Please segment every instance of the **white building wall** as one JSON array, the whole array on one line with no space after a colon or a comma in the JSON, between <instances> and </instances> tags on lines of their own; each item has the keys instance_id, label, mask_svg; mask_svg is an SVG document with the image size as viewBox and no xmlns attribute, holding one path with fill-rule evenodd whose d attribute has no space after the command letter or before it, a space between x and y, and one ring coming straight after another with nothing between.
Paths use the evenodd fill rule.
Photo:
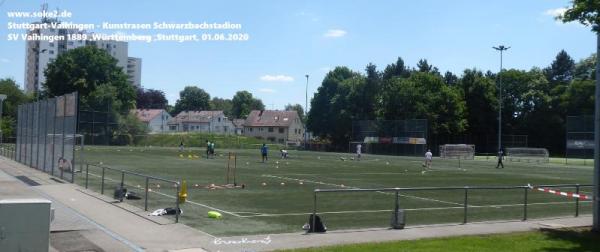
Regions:
<instances>
[{"instance_id":1,"label":"white building wall","mask_svg":"<svg viewBox=\"0 0 600 252\"><path fill-rule=\"evenodd\" d=\"M117 59L117 65L122 68L124 73L128 75L128 43L124 41L84 41L80 40L48 41L42 40L33 42L26 41L25 77L24 80L26 93L31 93L41 88L46 79L44 73L47 66L50 62L58 57L58 55L72 49L87 45L94 45L99 48L106 50L110 55ZM64 35L66 40L68 34L86 34L90 37L89 33L72 29L39 29L28 33L39 33L41 35ZM135 73L141 77L141 59L139 59L139 70ZM58 48L61 43L65 48ZM33 48L38 46L38 49ZM35 69L37 64L37 71ZM36 59L38 60L36 65ZM35 75L37 72L37 78Z\"/></svg>"},{"instance_id":2,"label":"white building wall","mask_svg":"<svg viewBox=\"0 0 600 252\"><path fill-rule=\"evenodd\" d=\"M167 112L163 110L160 115L159 115L155 117L148 123L148 127L151 133L157 133L169 131L168 124L167 126L168 121L172 118Z\"/></svg>"},{"instance_id":3,"label":"white building wall","mask_svg":"<svg viewBox=\"0 0 600 252\"><path fill-rule=\"evenodd\" d=\"M128 57L127 70L128 79L133 86L137 87L141 87L141 76L142 58Z\"/></svg>"}]
</instances>

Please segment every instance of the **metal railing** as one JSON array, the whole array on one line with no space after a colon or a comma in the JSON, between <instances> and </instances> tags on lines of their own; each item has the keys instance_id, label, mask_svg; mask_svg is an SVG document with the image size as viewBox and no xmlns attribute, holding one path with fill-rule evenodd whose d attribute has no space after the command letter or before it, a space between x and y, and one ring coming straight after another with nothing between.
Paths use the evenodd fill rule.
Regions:
<instances>
[{"instance_id":1,"label":"metal railing","mask_svg":"<svg viewBox=\"0 0 600 252\"><path fill-rule=\"evenodd\" d=\"M98 164L93 164L85 163L85 171L84 186L87 190L89 188L90 174L90 167L95 168L101 169L100 182L100 194L104 195L106 184L106 180L115 180L106 177L107 170L115 172L120 173L120 181L114 181L119 183L119 187L124 189L126 185L125 180L125 175L133 176L141 178L144 182L144 211L148 211L148 206L149 192L153 192L149 185L151 180L160 181L165 182L172 185L176 187L176 194L171 196L175 198L175 207L176 211L175 218L175 223L178 223L180 214L180 203L179 196L181 188L181 183L178 181L171 180L124 170L117 169L102 165ZM165 194L166 195L163 196L172 197Z\"/></svg>"},{"instance_id":2,"label":"metal railing","mask_svg":"<svg viewBox=\"0 0 600 252\"><path fill-rule=\"evenodd\" d=\"M391 192L395 193L394 208L395 214L400 208L400 192L434 191L458 191L462 190L464 194L462 208L463 206L463 219L462 224L466 224L468 222L469 198L469 191L478 190L508 190L523 189L523 200L522 204L523 210L523 215L522 220L525 221L528 217L528 192L532 189L528 184L523 186L475 186L453 187L425 187L403 188L394 188L354 189L315 189L313 197L313 216L318 215L317 206L317 195L321 193L345 193L368 192ZM555 188L559 188L570 187L574 188L575 193L579 195L581 187L593 187L593 184L555 184L551 185L537 185L534 187ZM580 207L580 202L579 198L575 198L575 217L579 217ZM312 219L311 227L315 226L316 217Z\"/></svg>"}]
</instances>

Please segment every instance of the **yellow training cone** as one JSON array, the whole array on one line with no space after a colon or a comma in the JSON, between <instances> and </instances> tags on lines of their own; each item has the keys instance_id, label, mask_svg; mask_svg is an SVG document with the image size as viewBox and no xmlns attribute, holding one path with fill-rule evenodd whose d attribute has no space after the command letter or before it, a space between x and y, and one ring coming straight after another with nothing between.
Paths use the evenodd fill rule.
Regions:
<instances>
[{"instance_id":1,"label":"yellow training cone","mask_svg":"<svg viewBox=\"0 0 600 252\"><path fill-rule=\"evenodd\" d=\"M179 195L179 203L185 203L185 202L187 198L187 184L185 180L183 180L181 184L181 186L180 191L178 197Z\"/></svg>"}]
</instances>

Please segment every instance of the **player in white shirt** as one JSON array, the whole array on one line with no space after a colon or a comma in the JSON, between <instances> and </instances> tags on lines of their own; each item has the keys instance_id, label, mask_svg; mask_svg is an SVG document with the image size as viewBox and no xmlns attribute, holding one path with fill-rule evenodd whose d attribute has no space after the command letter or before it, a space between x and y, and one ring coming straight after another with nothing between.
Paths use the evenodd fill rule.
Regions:
<instances>
[{"instance_id":1,"label":"player in white shirt","mask_svg":"<svg viewBox=\"0 0 600 252\"><path fill-rule=\"evenodd\" d=\"M429 169L430 167L431 169L432 157L432 153L429 148L425 154L425 167Z\"/></svg>"},{"instance_id":2,"label":"player in white shirt","mask_svg":"<svg viewBox=\"0 0 600 252\"><path fill-rule=\"evenodd\" d=\"M360 160L361 159L362 145L360 144L359 143L356 147L357 160Z\"/></svg>"}]
</instances>

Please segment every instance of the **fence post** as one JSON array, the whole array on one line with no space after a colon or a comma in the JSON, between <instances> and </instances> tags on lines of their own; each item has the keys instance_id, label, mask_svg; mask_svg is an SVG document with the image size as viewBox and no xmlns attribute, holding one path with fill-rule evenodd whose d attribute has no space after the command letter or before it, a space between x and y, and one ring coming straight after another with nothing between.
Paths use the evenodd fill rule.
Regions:
<instances>
[{"instance_id":1,"label":"fence post","mask_svg":"<svg viewBox=\"0 0 600 252\"><path fill-rule=\"evenodd\" d=\"M528 213L528 192L529 188L525 187L524 190L524 210L523 221L526 221L528 217L527 215Z\"/></svg>"},{"instance_id":2,"label":"fence post","mask_svg":"<svg viewBox=\"0 0 600 252\"><path fill-rule=\"evenodd\" d=\"M467 218L468 200L468 186L465 186L464 189L464 215L463 224L466 224L467 222Z\"/></svg>"},{"instance_id":3,"label":"fence post","mask_svg":"<svg viewBox=\"0 0 600 252\"><path fill-rule=\"evenodd\" d=\"M149 177L146 177L145 184L145 195L144 210L147 211L148 209L148 197L149 181Z\"/></svg>"},{"instance_id":4,"label":"fence post","mask_svg":"<svg viewBox=\"0 0 600 252\"><path fill-rule=\"evenodd\" d=\"M101 194L104 194L104 185L105 171L105 167L102 167L102 171L101 184Z\"/></svg>"},{"instance_id":5,"label":"fence post","mask_svg":"<svg viewBox=\"0 0 600 252\"><path fill-rule=\"evenodd\" d=\"M177 190L175 197L176 199L176 219L175 223L178 223L179 219L180 211L180 202L179 198L180 186L180 182L176 182Z\"/></svg>"},{"instance_id":6,"label":"fence post","mask_svg":"<svg viewBox=\"0 0 600 252\"><path fill-rule=\"evenodd\" d=\"M121 171L122 175L121 173L122 176L121 177L120 189L123 189L124 185L124 181L125 173L124 171Z\"/></svg>"},{"instance_id":7,"label":"fence post","mask_svg":"<svg viewBox=\"0 0 600 252\"><path fill-rule=\"evenodd\" d=\"M86 164L86 173L85 184L85 188L88 189L89 172L89 164Z\"/></svg>"},{"instance_id":8,"label":"fence post","mask_svg":"<svg viewBox=\"0 0 600 252\"><path fill-rule=\"evenodd\" d=\"M400 190L396 189L395 194L395 205L394 220L394 224L393 229L396 225L397 226L398 221L398 217L399 205L399 191Z\"/></svg>"},{"instance_id":9,"label":"fence post","mask_svg":"<svg viewBox=\"0 0 600 252\"><path fill-rule=\"evenodd\" d=\"M313 201L314 205L313 206L313 214L312 223L310 225L309 232L311 229L314 233L315 229L316 222L317 208L317 194L318 190L315 190L314 192Z\"/></svg>"},{"instance_id":10,"label":"fence post","mask_svg":"<svg viewBox=\"0 0 600 252\"><path fill-rule=\"evenodd\" d=\"M575 217L578 217L579 215L579 198L578 196L575 200L576 204L575 215ZM576 194L578 194L579 196L580 190L580 185L578 184L575 185L576 189Z\"/></svg>"}]
</instances>

